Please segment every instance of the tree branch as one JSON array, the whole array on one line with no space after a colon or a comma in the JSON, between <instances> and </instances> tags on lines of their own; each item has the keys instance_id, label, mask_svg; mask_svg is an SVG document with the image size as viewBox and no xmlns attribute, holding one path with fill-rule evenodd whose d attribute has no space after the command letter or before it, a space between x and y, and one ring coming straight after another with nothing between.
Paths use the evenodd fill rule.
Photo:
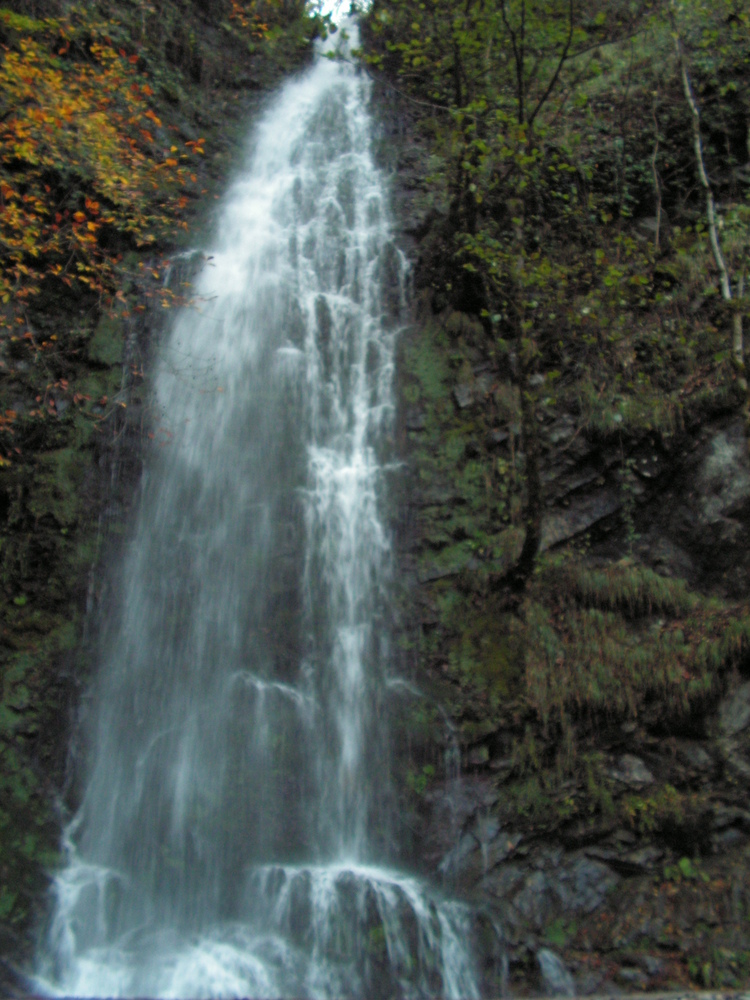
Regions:
<instances>
[{"instance_id":1,"label":"tree branch","mask_svg":"<svg viewBox=\"0 0 750 1000\"><path fill-rule=\"evenodd\" d=\"M500 7L503 23L510 37L513 54L516 67L516 89L519 112L520 116L523 111L523 67L522 58L519 53L519 47L517 41L517 36L508 19L505 0L501 0Z\"/></svg>"},{"instance_id":2,"label":"tree branch","mask_svg":"<svg viewBox=\"0 0 750 1000\"><path fill-rule=\"evenodd\" d=\"M529 127L533 126L533 122L541 109L547 101L555 86L559 77L561 71L568 58L573 38L574 28L574 0L569 0L568 13L568 36L561 54L556 68L547 86L528 121Z\"/></svg>"}]
</instances>

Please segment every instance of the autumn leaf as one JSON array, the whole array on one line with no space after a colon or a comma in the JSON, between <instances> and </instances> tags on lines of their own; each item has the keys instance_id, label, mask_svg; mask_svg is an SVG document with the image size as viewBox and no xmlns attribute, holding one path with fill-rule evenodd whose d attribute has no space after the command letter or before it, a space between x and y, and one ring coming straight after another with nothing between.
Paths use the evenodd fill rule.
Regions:
<instances>
[{"instance_id":1,"label":"autumn leaf","mask_svg":"<svg viewBox=\"0 0 750 1000\"><path fill-rule=\"evenodd\" d=\"M152 245L161 234L175 225L174 214L183 207L182 173L173 155L159 163L153 132L141 126L144 121L161 128L162 122L147 101L155 92L137 73L138 54L112 47L105 25L86 23L86 58L69 57L82 50L70 45L79 30L72 22L38 22L33 34L9 39L0 62L0 106L10 109L0 122L0 302L18 308L37 293L46 275L71 287L77 284L97 294L115 294L117 256L98 244L97 235L102 222L128 235L140 246ZM85 178L86 195L78 194L74 185L61 197L49 178L65 174ZM0 318L2 326L13 322L13 312ZM154 171L166 171L158 183ZM69 56L63 67L58 56ZM22 177L22 194L16 187Z\"/></svg>"}]
</instances>

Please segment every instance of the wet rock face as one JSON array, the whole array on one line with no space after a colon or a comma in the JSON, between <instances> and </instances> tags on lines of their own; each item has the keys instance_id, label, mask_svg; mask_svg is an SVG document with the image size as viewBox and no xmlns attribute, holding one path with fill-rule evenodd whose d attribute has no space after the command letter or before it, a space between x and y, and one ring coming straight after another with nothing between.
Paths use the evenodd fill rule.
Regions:
<instances>
[{"instance_id":1,"label":"wet rock face","mask_svg":"<svg viewBox=\"0 0 750 1000\"><path fill-rule=\"evenodd\" d=\"M591 914L603 904L610 893L619 884L620 878L606 865L586 857L579 857L568 867L562 869L557 879L557 883L554 888L562 910L567 914Z\"/></svg>"},{"instance_id":2,"label":"wet rock face","mask_svg":"<svg viewBox=\"0 0 750 1000\"><path fill-rule=\"evenodd\" d=\"M620 878L608 865L579 853L566 857L560 848L540 852L531 863L539 866L530 871L524 858L505 863L521 842L521 834L511 834L503 838L509 852L481 877L481 890L497 900L504 899L509 905L505 912L505 919L518 935L529 929L538 933L556 920L592 914L602 906L612 891L620 883Z\"/></svg>"},{"instance_id":3,"label":"wet rock face","mask_svg":"<svg viewBox=\"0 0 750 1000\"><path fill-rule=\"evenodd\" d=\"M545 995L553 997L555 996L572 997L577 993L576 986L572 976L558 955L549 949L543 948L536 954L541 974Z\"/></svg>"},{"instance_id":4,"label":"wet rock face","mask_svg":"<svg viewBox=\"0 0 750 1000\"><path fill-rule=\"evenodd\" d=\"M723 699L719 706L718 715L718 725L719 733L724 737L736 737L750 726L750 682L746 682L735 691Z\"/></svg>"},{"instance_id":5,"label":"wet rock face","mask_svg":"<svg viewBox=\"0 0 750 1000\"><path fill-rule=\"evenodd\" d=\"M547 450L544 471L547 506L543 530L543 549L557 546L599 526L615 525L614 518L622 519L624 502L632 505L637 536L632 553L664 575L687 579L692 584L718 583L734 594L750 576L750 556L738 548L738 540L750 524L750 466L741 420L704 425L696 437L668 443L668 449L657 436L648 436L625 451L589 439L568 415L541 429ZM566 447L573 440L576 448Z\"/></svg>"},{"instance_id":6,"label":"wet rock face","mask_svg":"<svg viewBox=\"0 0 750 1000\"><path fill-rule=\"evenodd\" d=\"M483 817L487 817L497 800L497 794L490 779L483 777L459 777L439 784L425 795L420 831L421 837L420 856L428 865L437 869L443 878L450 880L462 875L469 865L475 865L483 842L480 831Z\"/></svg>"},{"instance_id":7,"label":"wet rock face","mask_svg":"<svg viewBox=\"0 0 750 1000\"><path fill-rule=\"evenodd\" d=\"M698 506L702 522L707 525L713 525L728 521L750 501L750 473L748 469L746 454L747 450L743 435L738 434L736 425L711 435L700 465L696 482L699 498Z\"/></svg>"},{"instance_id":8,"label":"wet rock face","mask_svg":"<svg viewBox=\"0 0 750 1000\"><path fill-rule=\"evenodd\" d=\"M610 771L611 776L618 782L630 788L640 789L653 784L655 779L653 775L640 758L632 754L622 754Z\"/></svg>"},{"instance_id":9,"label":"wet rock face","mask_svg":"<svg viewBox=\"0 0 750 1000\"><path fill-rule=\"evenodd\" d=\"M750 553L741 541L750 525L750 467L743 425L739 419L701 426L696 438L685 447L683 461L675 477L677 489L669 489L662 494L663 512L658 521L662 534L681 547L692 562L693 574L683 574L704 588L718 589L732 596L741 596L747 593L750 576Z\"/></svg>"},{"instance_id":10,"label":"wet rock face","mask_svg":"<svg viewBox=\"0 0 750 1000\"><path fill-rule=\"evenodd\" d=\"M719 705L715 726L717 736L716 746L726 777L740 788L747 789L750 785L750 682L746 682L726 695ZM725 835L721 839L725 843Z\"/></svg>"}]
</instances>

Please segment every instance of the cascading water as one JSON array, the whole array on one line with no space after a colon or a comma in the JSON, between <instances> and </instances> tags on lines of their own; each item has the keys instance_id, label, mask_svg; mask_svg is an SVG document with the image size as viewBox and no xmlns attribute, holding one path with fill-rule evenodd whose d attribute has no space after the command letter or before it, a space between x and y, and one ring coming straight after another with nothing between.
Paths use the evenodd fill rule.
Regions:
<instances>
[{"instance_id":1,"label":"cascading water","mask_svg":"<svg viewBox=\"0 0 750 1000\"><path fill-rule=\"evenodd\" d=\"M36 981L45 992L81 996L213 997L477 996L467 908L429 893L418 880L385 867L393 855L384 694L391 664L387 625L390 542L382 508L394 405L391 376L404 268L389 231L384 182L369 152L368 81L351 66L319 56L311 71L285 86L258 126L247 169L226 196L217 243L196 284L199 305L179 317L157 365L155 399L172 438L149 462L139 515L121 577L121 608L91 698L86 734L90 752L82 805L67 833L68 866L55 878L55 915Z\"/></svg>"}]
</instances>

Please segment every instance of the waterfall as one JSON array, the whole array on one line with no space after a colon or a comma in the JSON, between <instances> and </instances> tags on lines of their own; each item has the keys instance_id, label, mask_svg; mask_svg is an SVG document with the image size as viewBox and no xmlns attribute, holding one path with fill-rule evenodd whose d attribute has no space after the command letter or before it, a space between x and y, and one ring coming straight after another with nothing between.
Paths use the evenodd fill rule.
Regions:
<instances>
[{"instance_id":1,"label":"waterfall","mask_svg":"<svg viewBox=\"0 0 750 1000\"><path fill-rule=\"evenodd\" d=\"M396 870L385 689L396 668L389 642L391 543L385 510L387 477L392 460L394 343L402 312L404 260L392 241L385 182L371 155L367 78L348 62L327 59L323 50L307 73L285 84L254 130L244 170L224 199L214 242L194 287L195 302L177 318L156 362L152 403L162 430L148 457L139 508L118 580L119 611L110 625L82 724L88 762L81 780L82 802L66 833L67 864L54 879L54 913L34 983L47 995L182 997L475 997L478 992L468 909Z\"/></svg>"}]
</instances>

